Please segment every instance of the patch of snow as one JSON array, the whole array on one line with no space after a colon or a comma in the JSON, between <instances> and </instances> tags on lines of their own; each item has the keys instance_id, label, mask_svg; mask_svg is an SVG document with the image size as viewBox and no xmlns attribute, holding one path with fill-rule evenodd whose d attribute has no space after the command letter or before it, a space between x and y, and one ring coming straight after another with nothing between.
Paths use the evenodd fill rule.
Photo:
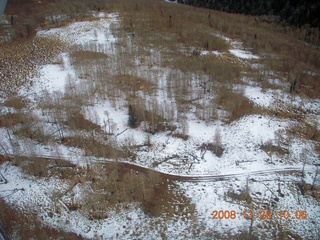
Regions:
<instances>
[{"instance_id":1,"label":"patch of snow","mask_svg":"<svg viewBox=\"0 0 320 240\"><path fill-rule=\"evenodd\" d=\"M112 51L112 44L106 44L107 42L114 43L116 40L111 32L111 23L118 22L118 15L114 13L112 14L107 14L107 16L96 21L92 21L76 22L71 24L66 27L39 31L37 34L40 36L55 36L67 42L81 46L86 46L91 48L95 47L98 52L102 52L107 53Z\"/></svg>"},{"instance_id":2,"label":"patch of snow","mask_svg":"<svg viewBox=\"0 0 320 240\"><path fill-rule=\"evenodd\" d=\"M210 51L204 50L200 52L201 57L202 56L209 55L221 56L223 54L218 51Z\"/></svg>"},{"instance_id":3,"label":"patch of snow","mask_svg":"<svg viewBox=\"0 0 320 240\"><path fill-rule=\"evenodd\" d=\"M243 59L259 59L260 57L255 55L248 51L237 49L232 49L228 50L235 56Z\"/></svg>"},{"instance_id":4,"label":"patch of snow","mask_svg":"<svg viewBox=\"0 0 320 240\"><path fill-rule=\"evenodd\" d=\"M35 91L39 93L45 89L51 93L55 92L60 91L64 92L65 87L67 82L69 81L76 80L74 71L71 66L69 58L66 54L62 54L62 58L64 61L64 68L62 69L60 65L55 64L51 64L43 66L40 70L40 73L39 80L34 81L35 83L35 87L41 88Z\"/></svg>"},{"instance_id":5,"label":"patch of snow","mask_svg":"<svg viewBox=\"0 0 320 240\"><path fill-rule=\"evenodd\" d=\"M15 113L18 111L14 108L10 107L0 106L0 115L3 115Z\"/></svg>"},{"instance_id":6,"label":"patch of snow","mask_svg":"<svg viewBox=\"0 0 320 240\"><path fill-rule=\"evenodd\" d=\"M272 107L273 108L277 106L273 104L273 103L281 98L280 96L281 92L279 89L278 91L267 89L269 90L264 91L259 87L255 87L247 86L245 87L244 96L245 96L251 100L255 104L262 107L268 108Z\"/></svg>"}]
</instances>

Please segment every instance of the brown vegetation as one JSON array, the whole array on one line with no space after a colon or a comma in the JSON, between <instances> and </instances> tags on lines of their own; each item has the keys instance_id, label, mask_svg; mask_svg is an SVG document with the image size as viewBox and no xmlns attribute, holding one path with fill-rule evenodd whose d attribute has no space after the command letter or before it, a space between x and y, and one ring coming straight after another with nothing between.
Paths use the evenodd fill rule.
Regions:
<instances>
[{"instance_id":1,"label":"brown vegetation","mask_svg":"<svg viewBox=\"0 0 320 240\"><path fill-rule=\"evenodd\" d=\"M8 160L6 156L1 154L0 155L0 165Z\"/></svg>"},{"instance_id":2,"label":"brown vegetation","mask_svg":"<svg viewBox=\"0 0 320 240\"><path fill-rule=\"evenodd\" d=\"M37 74L37 67L40 65L46 64L65 48L65 44L56 39L50 38L36 37L32 39L19 40L0 45L0 55L1 75L0 96L7 98L7 103L12 106L21 107L25 104L19 104L19 97L15 98L20 88L25 87L26 89L32 85L31 78ZM12 103L12 101L17 101L16 103Z\"/></svg>"},{"instance_id":3,"label":"brown vegetation","mask_svg":"<svg viewBox=\"0 0 320 240\"><path fill-rule=\"evenodd\" d=\"M306 70L319 73L319 52L315 47L307 45L297 40L295 34L279 33L284 31L278 30L282 28L261 18L221 13L216 11L204 9L198 9L182 5L171 5L164 3L158 3L151 1L143 4L141 0L134 3L126 4L125 9L122 3L115 5L124 12L124 24L129 24L125 28L135 33L135 41L143 41L144 45L152 45L154 47L173 49L175 44L182 44L187 49L193 48L211 50L225 51L227 48L215 42L211 45L211 39L216 38L208 32L218 31L230 37L239 40L245 44L245 47L252 48L255 52L265 56L263 61L266 69L280 73L284 79L294 69L294 75L305 75ZM305 80L301 83L299 91L310 96L316 96L319 90L319 84L318 77L314 78L308 76L308 80ZM148 34L156 30L155 35ZM143 16L144 22L138 21ZM210 13L210 18L208 18L208 10ZM157 8L153 7L157 3ZM312 88L315 84L316 88Z\"/></svg>"},{"instance_id":4,"label":"brown vegetation","mask_svg":"<svg viewBox=\"0 0 320 240\"><path fill-rule=\"evenodd\" d=\"M78 174L80 168L66 160L60 159L59 158L55 159L41 157L33 156L28 157L26 156L15 156L14 161L15 165L20 167L26 173L33 176L42 177L47 177L58 176L62 179L70 180L74 176Z\"/></svg>"},{"instance_id":5,"label":"brown vegetation","mask_svg":"<svg viewBox=\"0 0 320 240\"><path fill-rule=\"evenodd\" d=\"M246 97L239 93L234 92L226 88L218 91L218 96L216 100L219 105L220 106L225 110L226 110L231 113L229 120L229 122L235 121L246 115L249 115L255 112L255 110L253 106L253 103Z\"/></svg>"},{"instance_id":6,"label":"brown vegetation","mask_svg":"<svg viewBox=\"0 0 320 240\"><path fill-rule=\"evenodd\" d=\"M86 203L87 207L93 207L95 212L101 210L105 212L109 209L116 208L118 204L123 204L138 203L142 208L145 213L152 217L157 217L164 216L165 212L167 218L172 218L176 215L181 214L186 215L194 211L194 207L182 193L175 190L176 188L174 183L163 178L155 172L150 171L135 171L121 164L117 165L116 163L105 165L104 169L98 170L96 165L95 170L95 176L92 180L92 186L95 191L91 197L97 200L100 199L98 204L91 206L90 203ZM103 191L101 195L101 190Z\"/></svg>"},{"instance_id":7,"label":"brown vegetation","mask_svg":"<svg viewBox=\"0 0 320 240\"><path fill-rule=\"evenodd\" d=\"M84 150L86 155L90 156L91 155L98 157L110 158L112 158L110 159L127 157L127 154L131 157L132 153L128 153L126 154L123 150L118 149L111 144L105 143L101 143L96 140L95 139L94 135L87 137L82 136L66 137L63 139L62 143L68 146L80 148Z\"/></svg>"},{"instance_id":8,"label":"brown vegetation","mask_svg":"<svg viewBox=\"0 0 320 240\"><path fill-rule=\"evenodd\" d=\"M44 226L42 222L38 219L36 215L27 213L20 210L14 208L2 199L0 199L0 219L4 226L4 231L6 235L9 239L14 239L18 237L22 239L31 239L29 238L46 239L52 238L59 239L85 239L80 236L76 234L72 233L68 233L61 230L54 229Z\"/></svg>"},{"instance_id":9,"label":"brown vegetation","mask_svg":"<svg viewBox=\"0 0 320 240\"><path fill-rule=\"evenodd\" d=\"M101 132L101 126L96 124L91 121L87 120L82 114L77 111L68 111L67 113L67 117L66 121L61 122L73 130L79 130L94 131Z\"/></svg>"},{"instance_id":10,"label":"brown vegetation","mask_svg":"<svg viewBox=\"0 0 320 240\"><path fill-rule=\"evenodd\" d=\"M317 126L317 123L315 122L312 124L305 122L300 122L289 126L291 127L287 130L289 134L292 134L300 138L302 138L308 140L312 140L312 141L320 143L320 131Z\"/></svg>"},{"instance_id":11,"label":"brown vegetation","mask_svg":"<svg viewBox=\"0 0 320 240\"><path fill-rule=\"evenodd\" d=\"M187 140L189 139L189 136L181 133L173 133L171 136L178 138L179 138L186 141Z\"/></svg>"},{"instance_id":12,"label":"brown vegetation","mask_svg":"<svg viewBox=\"0 0 320 240\"><path fill-rule=\"evenodd\" d=\"M57 0L53 1L47 0L37 1L15 0L8 1L5 13L10 20L12 39L27 38L34 36L38 27L57 27L65 25L74 20L83 20L91 16L87 13L91 10L99 10L105 8L108 4L101 1L99 3L95 2L90 2L83 0L69 0L71 1ZM0 33L3 26L0 25Z\"/></svg>"},{"instance_id":13,"label":"brown vegetation","mask_svg":"<svg viewBox=\"0 0 320 240\"><path fill-rule=\"evenodd\" d=\"M249 205L252 201L252 198L248 192L244 191L243 191L239 193L232 192L228 192L227 195L229 197L233 199L233 200L242 201L246 201Z\"/></svg>"},{"instance_id":14,"label":"brown vegetation","mask_svg":"<svg viewBox=\"0 0 320 240\"><path fill-rule=\"evenodd\" d=\"M0 118L0 127L5 127L9 128L13 126L18 124L22 124L27 120L29 116L25 114L19 113L8 113L10 114L1 115Z\"/></svg>"},{"instance_id":15,"label":"brown vegetation","mask_svg":"<svg viewBox=\"0 0 320 240\"><path fill-rule=\"evenodd\" d=\"M283 156L284 155L289 154L289 153L288 149L286 149L280 146L273 145L272 142L267 142L267 143L260 146L260 150L261 149L269 154L275 153L279 155L279 156Z\"/></svg>"},{"instance_id":16,"label":"brown vegetation","mask_svg":"<svg viewBox=\"0 0 320 240\"><path fill-rule=\"evenodd\" d=\"M97 60L104 59L108 57L108 55L104 53L91 51L87 51L83 50L84 51L73 51L70 55L72 59L73 57L73 64L77 64L82 61L91 60Z\"/></svg>"},{"instance_id":17,"label":"brown vegetation","mask_svg":"<svg viewBox=\"0 0 320 240\"><path fill-rule=\"evenodd\" d=\"M201 150L203 154L208 150L214 154L218 157L221 157L224 151L224 149L220 144L219 142L215 143L210 143L206 144L204 143L198 148Z\"/></svg>"},{"instance_id":18,"label":"brown vegetation","mask_svg":"<svg viewBox=\"0 0 320 240\"><path fill-rule=\"evenodd\" d=\"M143 91L145 95L146 94L150 94L154 92L155 88L154 84L148 80L137 76L127 75L120 75L115 77L114 82L116 85L118 87L123 91L128 94L127 96L128 100L135 99L133 98L137 97L137 92L139 91Z\"/></svg>"},{"instance_id":19,"label":"brown vegetation","mask_svg":"<svg viewBox=\"0 0 320 240\"><path fill-rule=\"evenodd\" d=\"M301 195L306 195L311 196L318 201L320 200L320 186L318 185L314 185L306 183L304 180L301 180L301 181L297 183L297 187L300 191Z\"/></svg>"},{"instance_id":20,"label":"brown vegetation","mask_svg":"<svg viewBox=\"0 0 320 240\"><path fill-rule=\"evenodd\" d=\"M28 103L28 100L20 96L15 96L17 97L10 98L5 101L4 102L2 105L8 107L9 107L20 110L27 107Z\"/></svg>"}]
</instances>

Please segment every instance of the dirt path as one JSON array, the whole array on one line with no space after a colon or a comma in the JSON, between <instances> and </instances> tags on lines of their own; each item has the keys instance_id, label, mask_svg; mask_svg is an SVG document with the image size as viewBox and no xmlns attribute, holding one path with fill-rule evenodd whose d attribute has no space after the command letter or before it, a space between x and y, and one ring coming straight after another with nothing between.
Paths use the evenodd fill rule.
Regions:
<instances>
[{"instance_id":1,"label":"dirt path","mask_svg":"<svg viewBox=\"0 0 320 240\"><path fill-rule=\"evenodd\" d=\"M246 176L260 176L281 173L301 173L301 168L295 167L285 167L266 170L261 170L251 171L240 173L236 173L217 175L183 175L166 173L149 168L138 165L132 163L124 162L114 163L116 162L108 162L108 164L119 164L136 171L147 172L153 172L157 173L162 177L166 179L178 181L189 182L205 182L222 181L234 178ZM304 170L312 170L306 168Z\"/></svg>"},{"instance_id":2,"label":"dirt path","mask_svg":"<svg viewBox=\"0 0 320 240\"><path fill-rule=\"evenodd\" d=\"M89 158L92 162L104 164L117 164L124 167L137 171L146 173L157 174L162 178L176 181L189 182L212 182L229 180L229 179L246 176L250 177L259 176L264 176L272 174L285 173L302 173L302 167L278 167L273 169L249 171L240 173L234 173L218 175L184 175L167 173L163 172L136 164L122 161L117 162L106 159L92 159L92 157L84 157ZM56 160L62 159L60 160L70 161L69 158L54 156L41 155L33 156L33 157L51 160L57 159ZM313 168L310 166L305 166L305 171L313 171ZM19 157L27 157L25 156L19 155ZM84 158L84 162L87 162Z\"/></svg>"}]
</instances>

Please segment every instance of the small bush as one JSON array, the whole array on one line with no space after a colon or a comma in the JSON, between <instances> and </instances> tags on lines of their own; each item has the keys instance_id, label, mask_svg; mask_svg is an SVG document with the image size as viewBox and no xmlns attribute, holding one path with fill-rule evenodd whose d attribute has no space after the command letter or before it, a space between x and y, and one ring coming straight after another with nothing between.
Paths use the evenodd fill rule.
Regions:
<instances>
[{"instance_id":1,"label":"small bush","mask_svg":"<svg viewBox=\"0 0 320 240\"><path fill-rule=\"evenodd\" d=\"M211 143L209 143L207 147L209 151L210 151L218 157L221 157L224 151L224 148L222 146Z\"/></svg>"},{"instance_id":2,"label":"small bush","mask_svg":"<svg viewBox=\"0 0 320 240\"><path fill-rule=\"evenodd\" d=\"M241 193L229 192L227 193L228 197L232 198L233 200L242 201L246 201L249 205L252 201L252 198L249 193L245 192L247 191L242 191Z\"/></svg>"},{"instance_id":3,"label":"small bush","mask_svg":"<svg viewBox=\"0 0 320 240\"><path fill-rule=\"evenodd\" d=\"M4 106L9 107L16 109L22 110L20 109L27 107L28 101L22 97L20 96L19 96L15 98L11 98L7 100L3 103Z\"/></svg>"},{"instance_id":4,"label":"small bush","mask_svg":"<svg viewBox=\"0 0 320 240\"><path fill-rule=\"evenodd\" d=\"M0 165L2 165L6 160L7 162L7 160L6 156L5 156L1 154L0 155Z\"/></svg>"},{"instance_id":5,"label":"small bush","mask_svg":"<svg viewBox=\"0 0 320 240\"><path fill-rule=\"evenodd\" d=\"M137 127L137 119L135 111L134 111L132 106L133 105L129 104L128 113L129 117L128 122L129 127L133 128Z\"/></svg>"},{"instance_id":6,"label":"small bush","mask_svg":"<svg viewBox=\"0 0 320 240\"><path fill-rule=\"evenodd\" d=\"M173 133L172 136L178 138L179 138L186 141L187 140L189 139L189 135L184 134L180 133Z\"/></svg>"},{"instance_id":7,"label":"small bush","mask_svg":"<svg viewBox=\"0 0 320 240\"><path fill-rule=\"evenodd\" d=\"M74 111L70 111L67 116L67 120L63 122L63 123L71 128L71 129L76 130L84 130L91 131L95 130L97 131L101 131L101 126L94 123L86 119L80 112Z\"/></svg>"},{"instance_id":8,"label":"small bush","mask_svg":"<svg viewBox=\"0 0 320 240\"><path fill-rule=\"evenodd\" d=\"M292 134L296 135L301 138L303 138L307 140L311 140L319 143L320 141L320 131L317 126L316 123L316 122L312 124L304 122L300 122L296 124L293 124L287 131Z\"/></svg>"},{"instance_id":9,"label":"small bush","mask_svg":"<svg viewBox=\"0 0 320 240\"><path fill-rule=\"evenodd\" d=\"M289 153L288 149L282 148L283 147L273 145L272 142L267 142L267 143L260 146L260 149L266 152L273 153L275 153L279 155L279 156L283 156L284 155L289 154Z\"/></svg>"},{"instance_id":10,"label":"small bush","mask_svg":"<svg viewBox=\"0 0 320 240\"><path fill-rule=\"evenodd\" d=\"M10 114L2 115L0 117L0 127L6 127L8 128L18 124L22 124L30 117L25 114L19 113L8 113Z\"/></svg>"},{"instance_id":11,"label":"small bush","mask_svg":"<svg viewBox=\"0 0 320 240\"><path fill-rule=\"evenodd\" d=\"M197 149L200 150L203 152L204 152L208 150L214 154L218 157L221 157L224 151L224 148L222 146L214 144L215 143L208 143L206 144L204 143Z\"/></svg>"}]
</instances>

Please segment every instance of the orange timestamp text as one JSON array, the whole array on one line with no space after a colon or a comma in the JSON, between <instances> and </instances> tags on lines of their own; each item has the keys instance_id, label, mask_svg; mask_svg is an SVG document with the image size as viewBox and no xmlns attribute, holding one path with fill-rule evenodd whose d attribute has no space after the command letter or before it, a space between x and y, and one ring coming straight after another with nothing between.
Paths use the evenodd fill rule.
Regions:
<instances>
[{"instance_id":1,"label":"orange timestamp text","mask_svg":"<svg viewBox=\"0 0 320 240\"><path fill-rule=\"evenodd\" d=\"M308 215L306 210L296 210L295 212L291 212L287 210L272 211L270 210L261 210L257 212L253 212L253 210L245 210L238 214L235 210L214 210L212 213L212 219L239 219L242 217L246 219L250 219L257 218L261 220L264 220L271 219L274 217L278 217L282 219L288 220L289 219L307 219Z\"/></svg>"}]
</instances>

